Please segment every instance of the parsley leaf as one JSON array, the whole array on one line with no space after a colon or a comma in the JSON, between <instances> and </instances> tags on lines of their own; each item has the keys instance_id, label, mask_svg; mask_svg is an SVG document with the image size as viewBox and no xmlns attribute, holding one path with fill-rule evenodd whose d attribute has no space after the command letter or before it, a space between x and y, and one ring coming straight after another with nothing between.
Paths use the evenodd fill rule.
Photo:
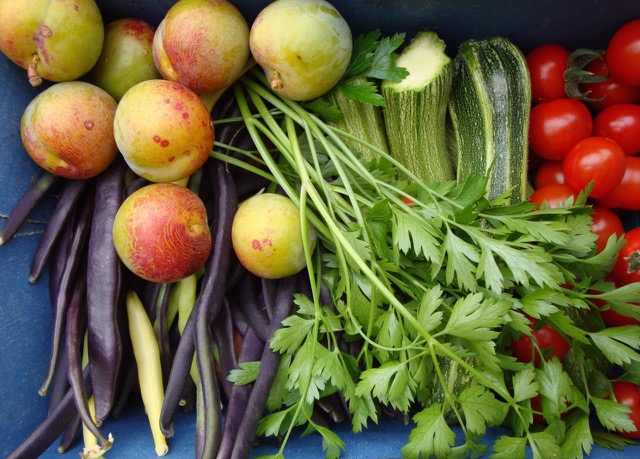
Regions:
<instances>
[{"instance_id":1,"label":"parsley leaf","mask_svg":"<svg viewBox=\"0 0 640 459\"><path fill-rule=\"evenodd\" d=\"M406 69L395 66L394 52L404 43L405 34L395 34L390 37L381 38L381 32L376 29L355 38L351 60L341 80L334 90L340 91L346 98L378 106L384 106L384 101L378 90L378 85L374 80L385 80L400 81L409 74Z\"/></svg>"}]
</instances>

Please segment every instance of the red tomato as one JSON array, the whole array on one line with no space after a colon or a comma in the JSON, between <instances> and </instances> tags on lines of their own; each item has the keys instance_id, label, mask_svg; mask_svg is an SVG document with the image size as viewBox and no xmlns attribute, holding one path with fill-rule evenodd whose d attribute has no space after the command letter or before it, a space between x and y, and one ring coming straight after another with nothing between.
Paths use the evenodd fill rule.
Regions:
<instances>
[{"instance_id":1,"label":"red tomato","mask_svg":"<svg viewBox=\"0 0 640 459\"><path fill-rule=\"evenodd\" d=\"M534 176L534 189L538 189L546 185L553 184L566 184L563 169L563 161L543 161L538 167Z\"/></svg>"},{"instance_id":2,"label":"red tomato","mask_svg":"<svg viewBox=\"0 0 640 459\"><path fill-rule=\"evenodd\" d=\"M566 97L563 74L567 68L567 63L570 53L567 49L557 44L544 44L533 49L526 56L531 82L531 94L533 103L543 102Z\"/></svg>"},{"instance_id":3,"label":"red tomato","mask_svg":"<svg viewBox=\"0 0 640 459\"><path fill-rule=\"evenodd\" d=\"M562 206L571 197L575 198L576 194L567 184L548 184L537 189L533 192L529 199L530 202L540 204L546 201L550 208L556 208Z\"/></svg>"},{"instance_id":4,"label":"red tomato","mask_svg":"<svg viewBox=\"0 0 640 459\"><path fill-rule=\"evenodd\" d=\"M618 431L618 434L627 438L634 439L640 439L640 386L630 382L617 381L612 384L613 394L616 401L630 408L631 411L628 415L633 422L636 429L628 432Z\"/></svg>"},{"instance_id":5,"label":"red tomato","mask_svg":"<svg viewBox=\"0 0 640 459\"><path fill-rule=\"evenodd\" d=\"M635 282L640 282L640 228L635 228L625 233L626 244L620 249L617 260L613 268L612 272L617 282L621 285L626 285Z\"/></svg>"},{"instance_id":6,"label":"red tomato","mask_svg":"<svg viewBox=\"0 0 640 459\"><path fill-rule=\"evenodd\" d=\"M616 76L622 83L631 85L640 86L640 19L636 19L627 23L618 29L611 38L606 49L605 56L606 61L611 74Z\"/></svg>"},{"instance_id":7,"label":"red tomato","mask_svg":"<svg viewBox=\"0 0 640 459\"><path fill-rule=\"evenodd\" d=\"M603 300L599 299L592 299L593 303L599 308L601 317L606 326L611 327L630 325L640 325L640 321L630 317L622 315L611 309L604 309L607 303ZM613 283L613 289L619 288L619 284L616 281L614 275L607 275L604 280Z\"/></svg>"},{"instance_id":8,"label":"red tomato","mask_svg":"<svg viewBox=\"0 0 640 459\"><path fill-rule=\"evenodd\" d=\"M606 108L596 115L594 119L594 135L607 137L617 142L622 148L626 155L633 155L640 152L640 105L624 103L611 106Z\"/></svg>"},{"instance_id":9,"label":"red tomato","mask_svg":"<svg viewBox=\"0 0 640 459\"><path fill-rule=\"evenodd\" d=\"M605 207L597 205L593 205L592 208L595 212L591 215L592 221L592 232L598 236L597 243L597 253L601 252L606 246L608 240L612 234L616 234L617 238L619 238L625 233L623 224L617 213Z\"/></svg>"},{"instance_id":10,"label":"red tomato","mask_svg":"<svg viewBox=\"0 0 640 459\"><path fill-rule=\"evenodd\" d=\"M593 100L586 103L594 110L599 111L614 105L626 103L636 103L640 102L640 87L624 84L617 79L615 75L610 74L609 70L606 64L605 58L600 58L593 61L586 66L586 70L590 71L595 75L609 75L605 81L592 83L583 83L580 90Z\"/></svg>"},{"instance_id":11,"label":"red tomato","mask_svg":"<svg viewBox=\"0 0 640 459\"><path fill-rule=\"evenodd\" d=\"M519 362L528 363L533 360L535 367L539 365L541 352L548 355L547 359L554 355L561 360L565 357L570 350L570 344L551 325L545 324L539 327L537 319L531 318L530 324L533 329L533 339L539 351L533 346L532 340L529 336L522 334L518 339L513 339L510 346L513 355Z\"/></svg>"},{"instance_id":12,"label":"red tomato","mask_svg":"<svg viewBox=\"0 0 640 459\"><path fill-rule=\"evenodd\" d=\"M613 191L602 197L595 200L597 204L612 209L621 209L633 211L640 210L640 157L634 156L626 156L626 162L625 173L621 181Z\"/></svg>"},{"instance_id":13,"label":"red tomato","mask_svg":"<svg viewBox=\"0 0 640 459\"><path fill-rule=\"evenodd\" d=\"M592 135L593 121L590 111L584 103L572 98L561 98L535 105L531 110L530 115L529 138L529 148L535 154L547 160L562 160L571 147L581 140Z\"/></svg>"},{"instance_id":14,"label":"red tomato","mask_svg":"<svg viewBox=\"0 0 640 459\"><path fill-rule=\"evenodd\" d=\"M612 191L621 181L625 173L625 154L621 147L614 141L605 137L591 136L577 142L569 151L563 160L563 171L567 185L571 187L575 192L581 192L590 182L594 183L589 197L596 198L601 197Z\"/></svg>"}]
</instances>

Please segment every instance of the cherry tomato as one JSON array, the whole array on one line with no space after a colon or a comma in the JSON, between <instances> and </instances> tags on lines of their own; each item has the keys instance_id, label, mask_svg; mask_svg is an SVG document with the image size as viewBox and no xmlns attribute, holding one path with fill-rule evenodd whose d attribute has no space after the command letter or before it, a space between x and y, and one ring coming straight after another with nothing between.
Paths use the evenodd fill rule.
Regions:
<instances>
[{"instance_id":1,"label":"cherry tomato","mask_svg":"<svg viewBox=\"0 0 640 459\"><path fill-rule=\"evenodd\" d=\"M630 382L617 381L612 384L613 394L616 401L630 408L631 411L628 415L633 422L636 429L628 432L620 431L616 432L621 436L632 439L640 439L640 386Z\"/></svg>"},{"instance_id":2,"label":"cherry tomato","mask_svg":"<svg viewBox=\"0 0 640 459\"><path fill-rule=\"evenodd\" d=\"M600 205L612 209L621 209L633 211L640 210L640 157L634 156L626 156L626 162L625 173L620 183L611 192L600 198L595 199L595 202Z\"/></svg>"},{"instance_id":3,"label":"cherry tomato","mask_svg":"<svg viewBox=\"0 0 640 459\"><path fill-rule=\"evenodd\" d=\"M622 148L626 155L633 155L640 152L640 105L634 104L618 104L606 108L596 115L594 119L594 135L607 137L617 142Z\"/></svg>"},{"instance_id":4,"label":"cherry tomato","mask_svg":"<svg viewBox=\"0 0 640 459\"><path fill-rule=\"evenodd\" d=\"M567 67L567 63L570 53L567 49L557 44L550 43L538 46L529 52L526 56L526 60L530 74L532 103L544 102L560 98L566 97L563 74Z\"/></svg>"},{"instance_id":5,"label":"cherry tomato","mask_svg":"<svg viewBox=\"0 0 640 459\"><path fill-rule=\"evenodd\" d=\"M611 74L616 76L623 83L638 86L640 85L640 19L635 19L625 24L617 30L611 38L607 46L605 53L606 62Z\"/></svg>"},{"instance_id":6,"label":"cherry tomato","mask_svg":"<svg viewBox=\"0 0 640 459\"><path fill-rule=\"evenodd\" d=\"M590 111L584 103L575 99L567 98L562 98L538 104L532 107L530 114L529 141L529 148L535 154L547 160L562 160L571 147L581 140L592 135L593 121Z\"/></svg>"},{"instance_id":7,"label":"cherry tomato","mask_svg":"<svg viewBox=\"0 0 640 459\"><path fill-rule=\"evenodd\" d=\"M550 208L556 208L562 206L571 197L576 197L576 193L567 184L548 184L535 190L529 198L529 201L533 203L541 204L546 201Z\"/></svg>"},{"instance_id":8,"label":"cherry tomato","mask_svg":"<svg viewBox=\"0 0 640 459\"><path fill-rule=\"evenodd\" d=\"M591 215L592 221L592 232L598 236L596 243L597 243L597 248L596 252L599 253L605 248L608 240L615 233L618 239L625 233L623 224L617 213L605 207L597 205L593 205L592 208L595 212Z\"/></svg>"},{"instance_id":9,"label":"cherry tomato","mask_svg":"<svg viewBox=\"0 0 640 459\"><path fill-rule=\"evenodd\" d=\"M617 260L613 268L612 272L617 282L621 285L627 285L634 282L640 282L640 228L635 228L625 232L626 244L620 249Z\"/></svg>"},{"instance_id":10,"label":"cherry tomato","mask_svg":"<svg viewBox=\"0 0 640 459\"><path fill-rule=\"evenodd\" d=\"M599 308L601 317L605 325L609 327L613 327L629 325L640 325L640 322L634 318L620 314L611 309L604 309L607 303L603 300L599 299L592 299L593 303ZM613 288L614 290L620 286L616 281L614 275L608 275L603 279L613 283Z\"/></svg>"},{"instance_id":11,"label":"cherry tomato","mask_svg":"<svg viewBox=\"0 0 640 459\"><path fill-rule=\"evenodd\" d=\"M563 171L567 185L577 192L582 191L592 181L594 183L589 197L597 198L604 196L613 190L621 181L624 175L626 164L624 151L616 142L605 137L595 136L590 136L579 141L571 148L563 160Z\"/></svg>"},{"instance_id":12,"label":"cherry tomato","mask_svg":"<svg viewBox=\"0 0 640 459\"><path fill-rule=\"evenodd\" d=\"M594 100L587 102L587 105L595 111L600 111L608 107L619 104L636 103L640 103L640 87L621 83L615 75L610 74L605 58L602 57L593 61L586 66L586 70L590 71L595 75L607 75L608 77L605 81L590 83L583 83L580 88L589 98Z\"/></svg>"},{"instance_id":13,"label":"cherry tomato","mask_svg":"<svg viewBox=\"0 0 640 459\"><path fill-rule=\"evenodd\" d=\"M563 170L563 161L543 161L538 167L534 176L534 189L538 189L546 185L553 184L564 184L566 183Z\"/></svg>"},{"instance_id":14,"label":"cherry tomato","mask_svg":"<svg viewBox=\"0 0 640 459\"><path fill-rule=\"evenodd\" d=\"M528 363L533 360L535 367L539 365L541 352L546 355L548 359L554 356L561 360L565 357L570 350L570 344L551 325L547 324L539 325L536 319L530 318L533 338L539 351L533 346L532 339L527 335L520 335L517 339L513 339L510 347L513 355L519 362Z\"/></svg>"}]
</instances>

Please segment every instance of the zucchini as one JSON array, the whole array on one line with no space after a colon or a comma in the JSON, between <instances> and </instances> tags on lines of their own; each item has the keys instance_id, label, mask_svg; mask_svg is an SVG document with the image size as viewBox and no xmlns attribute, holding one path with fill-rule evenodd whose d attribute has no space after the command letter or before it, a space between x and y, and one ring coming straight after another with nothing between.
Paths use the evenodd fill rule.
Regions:
<instances>
[{"instance_id":1,"label":"zucchini","mask_svg":"<svg viewBox=\"0 0 640 459\"><path fill-rule=\"evenodd\" d=\"M451 131L455 137L451 140L455 148L456 179L461 182L471 175L480 174L488 177L487 197L492 200L505 195L507 203L517 203L527 199L530 191L527 179L528 143L528 129L531 99L530 77L524 55L509 39L502 37L493 37L486 40L469 40L462 43L453 62L453 79L448 108Z\"/></svg>"},{"instance_id":2,"label":"zucchini","mask_svg":"<svg viewBox=\"0 0 640 459\"><path fill-rule=\"evenodd\" d=\"M445 383L444 387L436 374L432 375L430 390L424 404L428 406L434 403L442 403L444 407L444 418L449 423L457 423L458 420L446 394L448 394L456 398L460 396L464 390L477 382L468 370L456 361L446 357L438 356L437 359ZM477 366L477 359L474 357L469 357L464 360L472 366ZM464 414L460 411L460 415Z\"/></svg>"},{"instance_id":3,"label":"zucchini","mask_svg":"<svg viewBox=\"0 0 640 459\"><path fill-rule=\"evenodd\" d=\"M455 180L454 170L451 164L446 142L446 122L448 102L453 78L453 66L451 58L445 53L445 44L434 31L421 30L396 58L396 64L409 72L408 76L399 82L383 80L381 84L381 91L385 104L382 110L390 154L423 182Z\"/></svg>"},{"instance_id":4,"label":"zucchini","mask_svg":"<svg viewBox=\"0 0 640 459\"><path fill-rule=\"evenodd\" d=\"M345 97L342 92L337 90L329 92L325 97L326 101L335 106L342 112L343 116L340 120L332 120L327 123L346 132L388 154L389 153L381 107L379 106ZM363 159L374 159L375 156L370 148L364 148L361 143L345 137L343 140L348 147L353 151L359 151L362 155ZM356 77L354 81L356 84L366 81L366 77Z\"/></svg>"}]
</instances>

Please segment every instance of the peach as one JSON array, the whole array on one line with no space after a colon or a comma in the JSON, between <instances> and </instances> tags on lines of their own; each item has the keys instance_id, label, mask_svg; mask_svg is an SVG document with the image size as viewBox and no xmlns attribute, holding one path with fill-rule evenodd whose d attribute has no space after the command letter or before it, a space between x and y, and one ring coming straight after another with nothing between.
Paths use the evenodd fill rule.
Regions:
<instances>
[{"instance_id":1,"label":"peach","mask_svg":"<svg viewBox=\"0 0 640 459\"><path fill-rule=\"evenodd\" d=\"M29 80L33 86L38 86L43 79L54 82L75 80L87 73L96 62L101 52L104 38L104 27L100 11L94 0L32 0L28 1L0 0L0 50L11 60L28 71Z\"/></svg>"},{"instance_id":2,"label":"peach","mask_svg":"<svg viewBox=\"0 0 640 459\"><path fill-rule=\"evenodd\" d=\"M86 179L97 175L108 167L119 153L114 138L113 124L117 103L107 92L96 86L86 82L72 81L54 84L40 93L27 105L21 120L21 134L24 147L32 159L43 168L55 174L71 179Z\"/></svg>"},{"instance_id":3,"label":"peach","mask_svg":"<svg viewBox=\"0 0 640 459\"><path fill-rule=\"evenodd\" d=\"M153 53L157 68L165 79L178 82L188 87L198 94L217 91L228 86L240 76L249 58L249 28L245 19L236 7L226 0L179 0L170 8L158 27L153 41Z\"/></svg>"},{"instance_id":4,"label":"peach","mask_svg":"<svg viewBox=\"0 0 640 459\"><path fill-rule=\"evenodd\" d=\"M108 24L105 29L105 39L101 54L96 64L87 75L88 80L94 84L104 89L118 101L122 98L125 92L137 83L151 79L160 79L161 76L156 67L153 59L152 46L155 29L152 25L140 19L128 17L116 20Z\"/></svg>"},{"instance_id":5,"label":"peach","mask_svg":"<svg viewBox=\"0 0 640 459\"><path fill-rule=\"evenodd\" d=\"M137 84L127 91L118 104L114 119L114 134L118 148L131 169L137 174L154 182L174 182L188 177L202 166L209 156L214 145L214 129L210 113L198 95L182 84L160 79L152 79Z\"/></svg>"},{"instance_id":6,"label":"peach","mask_svg":"<svg viewBox=\"0 0 640 459\"><path fill-rule=\"evenodd\" d=\"M312 225L308 224L306 234L303 233L299 209L290 198L274 193L262 193L248 198L241 203L234 217L232 228L232 244L238 259L245 268L257 276L265 278L276 279L295 274L306 266L304 243L305 237L312 252L316 243L317 235Z\"/></svg>"},{"instance_id":7,"label":"peach","mask_svg":"<svg viewBox=\"0 0 640 459\"><path fill-rule=\"evenodd\" d=\"M123 202L116 215L113 225L113 238L116 251L122 261L133 273L146 280L163 283L174 282L193 274L203 266L211 251L212 241L205 206L197 194L185 187L171 183L155 183L143 187L134 192Z\"/></svg>"}]
</instances>

